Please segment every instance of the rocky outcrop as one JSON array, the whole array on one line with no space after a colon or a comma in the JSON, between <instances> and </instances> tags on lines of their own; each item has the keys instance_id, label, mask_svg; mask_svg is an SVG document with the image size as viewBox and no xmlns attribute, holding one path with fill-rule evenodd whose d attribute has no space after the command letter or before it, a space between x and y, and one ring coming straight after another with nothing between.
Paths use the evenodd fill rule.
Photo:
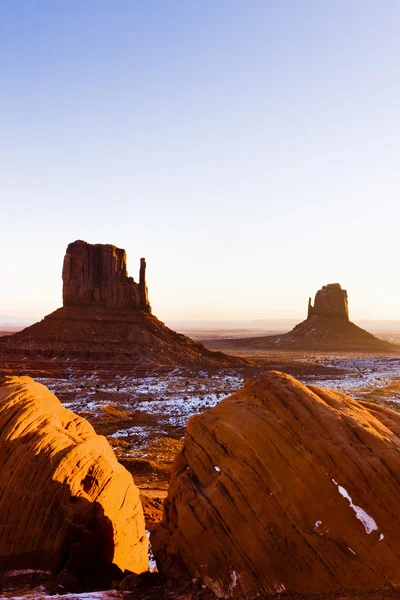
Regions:
<instances>
[{"instance_id":1,"label":"rocky outcrop","mask_svg":"<svg viewBox=\"0 0 400 600\"><path fill-rule=\"evenodd\" d=\"M187 337L171 330L151 314L146 283L146 260L141 258L139 284L127 276L125 251L112 245L92 245L82 241L77 241L69 244L64 260L63 273L63 294L64 306L47 315L43 320L13 335L7 335L0 338L0 373L47 375L51 372L63 377L70 372L72 359L74 370L101 369L112 373L125 367L132 375L132 369L140 369L141 373L160 367L212 368L217 367L248 366L248 361L211 351Z\"/></svg>"},{"instance_id":2,"label":"rocky outcrop","mask_svg":"<svg viewBox=\"0 0 400 600\"><path fill-rule=\"evenodd\" d=\"M323 285L322 289L318 290L315 297L314 306L311 303L311 298L309 298L308 313L308 317L315 315L329 317L337 317L349 320L348 305L348 300L347 291L342 289L339 283Z\"/></svg>"},{"instance_id":3,"label":"rocky outcrop","mask_svg":"<svg viewBox=\"0 0 400 600\"><path fill-rule=\"evenodd\" d=\"M0 572L19 569L42 569L57 573L64 569L72 572L86 588L110 585L115 569L128 570L139 573L148 569L148 546L139 494L130 474L119 463L105 438L97 435L89 423L63 407L55 396L44 386L27 377L11 377L0 380Z\"/></svg>"},{"instance_id":4,"label":"rocky outcrop","mask_svg":"<svg viewBox=\"0 0 400 600\"><path fill-rule=\"evenodd\" d=\"M139 284L134 281L132 277L127 276L126 251L112 245L90 244L84 241L76 241L68 245L63 264L63 306L101 306L109 309L124 310L140 310L151 313L145 277L146 263L144 258L141 259Z\"/></svg>"},{"instance_id":5,"label":"rocky outcrop","mask_svg":"<svg viewBox=\"0 0 400 600\"><path fill-rule=\"evenodd\" d=\"M289 376L278 372L268 372L251 381L240 391L204 413L189 419L182 451L175 460L162 523L150 537L160 571L172 578L187 577L199 579L220 598L251 598L283 592L309 594L341 593L345 590L391 590L400 586L400 510L398 504L400 492L400 415L390 410L354 400L342 394L311 386L307 387Z\"/></svg>"},{"instance_id":6,"label":"rocky outcrop","mask_svg":"<svg viewBox=\"0 0 400 600\"><path fill-rule=\"evenodd\" d=\"M308 317L293 328L290 332L280 335L220 340L209 340L205 342L208 348L212 349L237 351L248 350L253 351L271 349L275 350L330 351L399 352L400 347L380 339L354 324L349 319L347 291L342 289L339 283L325 285L316 293L314 307L310 297L308 307Z\"/></svg>"}]
</instances>

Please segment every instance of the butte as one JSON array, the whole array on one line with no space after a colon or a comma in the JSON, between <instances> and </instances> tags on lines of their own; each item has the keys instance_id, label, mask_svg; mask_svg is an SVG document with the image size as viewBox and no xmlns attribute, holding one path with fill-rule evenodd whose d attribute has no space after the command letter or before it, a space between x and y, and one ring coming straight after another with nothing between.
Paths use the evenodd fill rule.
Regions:
<instances>
[{"instance_id":1,"label":"butte","mask_svg":"<svg viewBox=\"0 0 400 600\"><path fill-rule=\"evenodd\" d=\"M223 344L211 340L207 342L207 347L233 351L238 350L262 350L329 351L396 352L400 349L390 343L379 339L367 331L357 326L349 320L348 301L347 291L341 288L340 283L332 283L324 286L317 291L313 305L309 297L307 319L295 326L290 332L280 335L224 340Z\"/></svg>"},{"instance_id":2,"label":"butte","mask_svg":"<svg viewBox=\"0 0 400 600\"><path fill-rule=\"evenodd\" d=\"M80 240L69 244L64 259L62 275L63 283L63 306L36 323L15 334L0 338L0 372L18 374L66 376L72 368L75 372L100 369L103 373L124 372L144 374L155 369L188 368L213 368L247 366L247 361L208 350L205 346L171 330L151 313L146 282L146 263L143 257L140 263L139 283L127 274L126 251L113 245L91 244Z\"/></svg>"}]
</instances>

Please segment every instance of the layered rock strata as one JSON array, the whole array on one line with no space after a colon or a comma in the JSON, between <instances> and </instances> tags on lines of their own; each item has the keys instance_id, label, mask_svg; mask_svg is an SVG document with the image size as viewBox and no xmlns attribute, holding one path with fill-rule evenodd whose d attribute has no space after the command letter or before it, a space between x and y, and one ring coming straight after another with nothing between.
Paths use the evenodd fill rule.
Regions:
<instances>
[{"instance_id":1,"label":"layered rock strata","mask_svg":"<svg viewBox=\"0 0 400 600\"><path fill-rule=\"evenodd\" d=\"M187 427L182 451L175 460L162 523L150 537L160 571L172 578L188 577L199 579L219 598L249 599L272 594L336 594L344 591L393 590L400 586L400 515L398 504L400 489L400 414L366 402L357 402L346 395L311 386L307 387L289 376L278 372L268 372L246 384L243 389L202 414L191 418Z\"/></svg>"},{"instance_id":2,"label":"layered rock strata","mask_svg":"<svg viewBox=\"0 0 400 600\"><path fill-rule=\"evenodd\" d=\"M385 352L399 352L400 348L386 341L380 339L349 321L348 300L347 291L342 289L339 283L325 285L316 293L314 307L309 299L307 319L295 326L290 332L280 335L222 340L209 340L205 342L208 348L222 350L263 350L267 349L282 350L342 351Z\"/></svg>"},{"instance_id":3,"label":"layered rock strata","mask_svg":"<svg viewBox=\"0 0 400 600\"><path fill-rule=\"evenodd\" d=\"M15 334L0 338L0 372L25 373L37 375L56 372L60 376L65 376L73 363L74 369L100 368L113 372L122 368L151 371L155 368L185 367L194 368L205 368L239 366L249 364L242 360L211 351L187 337L174 332L157 319L151 312L146 282L146 262L142 257L138 284L127 273L125 251L112 245L90 244L83 241L76 241L68 245L63 266L63 307L46 316L43 320Z\"/></svg>"},{"instance_id":4,"label":"layered rock strata","mask_svg":"<svg viewBox=\"0 0 400 600\"><path fill-rule=\"evenodd\" d=\"M86 588L110 584L116 567L139 573L148 569L148 545L139 493L130 474L119 463L105 438L97 435L88 422L62 406L56 397L44 386L27 377L11 377L0 380L0 454L1 458L0 483L0 572L12 570L41 569L57 573L64 569L71 571Z\"/></svg>"},{"instance_id":5,"label":"layered rock strata","mask_svg":"<svg viewBox=\"0 0 400 600\"><path fill-rule=\"evenodd\" d=\"M308 311L308 318L314 315L318 316L333 317L337 317L349 320L348 301L347 291L342 289L340 283L335 283L333 284L328 284L317 291L314 302L314 307L311 303L311 298L309 298Z\"/></svg>"},{"instance_id":6,"label":"layered rock strata","mask_svg":"<svg viewBox=\"0 0 400 600\"><path fill-rule=\"evenodd\" d=\"M63 281L63 306L101 306L109 309L124 310L141 310L147 312L151 312L145 276L146 266L145 258L141 259L139 283L134 282L132 277L127 276L126 251L112 245L90 244L84 241L76 241L68 245L64 259L62 275Z\"/></svg>"}]
</instances>

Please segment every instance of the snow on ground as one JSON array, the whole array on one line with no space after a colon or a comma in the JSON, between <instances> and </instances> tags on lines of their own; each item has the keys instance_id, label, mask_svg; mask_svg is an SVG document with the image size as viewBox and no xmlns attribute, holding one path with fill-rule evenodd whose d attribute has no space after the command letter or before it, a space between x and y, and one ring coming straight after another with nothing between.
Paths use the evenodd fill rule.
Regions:
<instances>
[{"instance_id":1,"label":"snow on ground","mask_svg":"<svg viewBox=\"0 0 400 600\"><path fill-rule=\"evenodd\" d=\"M159 426L168 425L184 428L189 417L215 405L220 401L243 386L243 377L234 372L222 372L218 375L209 376L205 373L198 374L194 377L187 374L173 373L157 377L129 378L114 378L119 382L105 382L94 376L76 378L72 377L67 380L41 378L39 381L48 387L61 401L65 407L79 414L89 413L93 416L100 416L102 410L112 403L116 403L119 409L131 414L137 411L151 415L157 415ZM145 437L146 427L132 427L128 430L119 430L111 434L116 437L131 435L141 438Z\"/></svg>"},{"instance_id":2,"label":"snow on ground","mask_svg":"<svg viewBox=\"0 0 400 600\"><path fill-rule=\"evenodd\" d=\"M333 367L349 371L345 374L340 374L336 377L329 376L329 378L317 376L311 380L313 385L329 388L349 395L357 399L361 398L367 389L385 387L395 380L400 381L400 357L396 356L394 357L336 357L322 358L317 361L318 363L328 367ZM386 399L388 400L400 403L400 393L393 392L391 396ZM310 384L310 378L308 377L305 383Z\"/></svg>"},{"instance_id":3,"label":"snow on ground","mask_svg":"<svg viewBox=\"0 0 400 600\"><path fill-rule=\"evenodd\" d=\"M113 590L80 593L76 594L50 595L44 586L40 586L25 593L20 592L19 595L14 595L0 596L0 600L45 600L55 598L59 598L63 600L121 600L128 597L132 598L132 594L128 592L124 592Z\"/></svg>"}]
</instances>

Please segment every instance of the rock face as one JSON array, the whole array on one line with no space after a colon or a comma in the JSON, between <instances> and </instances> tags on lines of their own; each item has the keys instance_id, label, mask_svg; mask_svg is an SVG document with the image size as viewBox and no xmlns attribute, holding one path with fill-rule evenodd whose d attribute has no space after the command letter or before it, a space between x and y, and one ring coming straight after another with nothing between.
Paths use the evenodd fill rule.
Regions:
<instances>
[{"instance_id":1,"label":"rock face","mask_svg":"<svg viewBox=\"0 0 400 600\"><path fill-rule=\"evenodd\" d=\"M307 319L298 324L289 333L271 336L261 336L220 341L213 341L207 342L207 347L211 349L217 348L221 350L263 350L267 349L282 350L343 351L369 351L398 352L399 348L388 342L377 338L367 331L352 323L349 319L347 291L342 289L339 283L325 285L316 293L314 307L309 299Z\"/></svg>"},{"instance_id":2,"label":"rock face","mask_svg":"<svg viewBox=\"0 0 400 600\"><path fill-rule=\"evenodd\" d=\"M160 367L212 368L216 367L247 366L247 361L208 350L201 344L171 330L151 314L146 283L146 261L141 259L139 283L127 276L125 251L112 245L92 244L77 240L68 246L63 265L63 307L46 316L43 320L13 335L7 335L0 338L0 373L42 375L56 372L58 376L64 376L70 371L72 359L74 370L101 369L103 373L121 373L125 369L131 374L138 369L143 374Z\"/></svg>"},{"instance_id":3,"label":"rock face","mask_svg":"<svg viewBox=\"0 0 400 600\"><path fill-rule=\"evenodd\" d=\"M18 569L42 569L57 573L64 569L72 571L83 585L90 588L110 584L115 566L139 573L148 569L148 546L139 494L130 474L119 463L105 438L97 435L89 423L63 407L55 396L44 386L27 377L11 377L0 380L0 454L2 467L0 471L0 572Z\"/></svg>"},{"instance_id":4,"label":"rock face","mask_svg":"<svg viewBox=\"0 0 400 600\"><path fill-rule=\"evenodd\" d=\"M400 493L400 414L370 403L357 402L346 395L311 386L307 387L289 376L278 372L268 372L251 381L240 391L204 413L189 420L182 451L175 460L162 523L151 536L151 542L160 570L168 576L198 578L220 598L253 598L265 594L290 593L313 594L341 593L345 590L395 590L400 584L400 510L398 500Z\"/></svg>"},{"instance_id":5,"label":"rock face","mask_svg":"<svg viewBox=\"0 0 400 600\"><path fill-rule=\"evenodd\" d=\"M143 257L141 261L139 283L134 282L133 278L127 276L126 251L112 245L90 244L84 241L76 241L68 245L63 265L63 306L101 306L109 309L126 310L141 310L147 312L151 312L145 278L146 263Z\"/></svg>"},{"instance_id":6,"label":"rock face","mask_svg":"<svg viewBox=\"0 0 400 600\"><path fill-rule=\"evenodd\" d=\"M311 298L309 299L308 312L308 317L315 315L320 316L333 317L337 317L349 320L348 305L348 300L347 291L342 289L340 284L334 283L322 287L322 289L318 290L315 297L314 306L311 303Z\"/></svg>"}]
</instances>

